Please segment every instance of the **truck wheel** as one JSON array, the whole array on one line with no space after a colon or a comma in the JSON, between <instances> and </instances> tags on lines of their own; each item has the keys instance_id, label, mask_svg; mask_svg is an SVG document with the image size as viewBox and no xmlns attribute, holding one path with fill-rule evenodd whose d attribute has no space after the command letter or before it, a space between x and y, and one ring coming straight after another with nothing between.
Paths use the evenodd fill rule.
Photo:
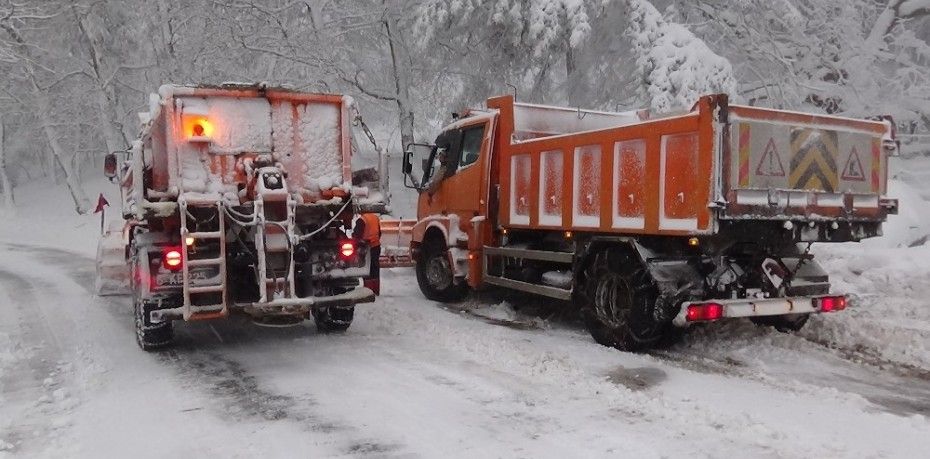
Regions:
<instances>
[{"instance_id":1,"label":"truck wheel","mask_svg":"<svg viewBox=\"0 0 930 459\"><path fill-rule=\"evenodd\" d=\"M173 327L171 321L167 321L153 324L150 320L150 312L157 309L157 305L143 300L135 299L133 303L134 316L136 340L140 348L146 351L151 351L163 348L170 345L173 339Z\"/></svg>"},{"instance_id":2,"label":"truck wheel","mask_svg":"<svg viewBox=\"0 0 930 459\"><path fill-rule=\"evenodd\" d=\"M448 257L448 250L444 242L438 239L430 238L423 245L416 266L416 275L419 286L424 295L430 300L444 302L455 302L460 301L468 294L468 287L464 282L458 283L455 279L453 270Z\"/></svg>"},{"instance_id":3,"label":"truck wheel","mask_svg":"<svg viewBox=\"0 0 930 459\"><path fill-rule=\"evenodd\" d=\"M317 329L321 333L341 333L346 331L350 326L354 317L354 306L352 307L331 307L314 309L312 313Z\"/></svg>"},{"instance_id":4,"label":"truck wheel","mask_svg":"<svg viewBox=\"0 0 930 459\"><path fill-rule=\"evenodd\" d=\"M670 323L656 321L654 311L658 297L658 291L647 271L640 264L639 260L616 251L599 254L596 259L587 269L582 291L582 312L587 328L597 343L626 351L640 351L649 349L657 345L672 332Z\"/></svg>"}]
</instances>

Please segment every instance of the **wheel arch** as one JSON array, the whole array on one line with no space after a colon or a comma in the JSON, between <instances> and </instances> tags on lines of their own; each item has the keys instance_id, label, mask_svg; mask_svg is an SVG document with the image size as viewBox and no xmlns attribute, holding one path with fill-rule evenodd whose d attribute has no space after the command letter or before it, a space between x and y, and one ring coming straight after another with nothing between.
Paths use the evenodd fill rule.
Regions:
<instances>
[{"instance_id":1,"label":"wheel arch","mask_svg":"<svg viewBox=\"0 0 930 459\"><path fill-rule=\"evenodd\" d=\"M422 246L428 240L434 238L440 239L447 247L450 245L449 236L450 232L448 226L450 222L448 217L440 216L431 216L417 222L414 227L411 238L411 254L414 259L418 257Z\"/></svg>"}]
</instances>

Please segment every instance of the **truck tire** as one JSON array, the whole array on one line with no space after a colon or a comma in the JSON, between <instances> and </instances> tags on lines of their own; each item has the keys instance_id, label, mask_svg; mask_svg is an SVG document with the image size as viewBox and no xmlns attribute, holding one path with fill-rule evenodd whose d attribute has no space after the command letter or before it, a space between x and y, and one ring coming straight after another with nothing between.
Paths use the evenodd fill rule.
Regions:
<instances>
[{"instance_id":1,"label":"truck tire","mask_svg":"<svg viewBox=\"0 0 930 459\"><path fill-rule=\"evenodd\" d=\"M428 238L423 245L416 266L416 275L419 287L425 296L430 300L449 303L461 301L468 294L468 286L463 282L456 282L453 269L450 264L447 245L439 238Z\"/></svg>"},{"instance_id":2,"label":"truck tire","mask_svg":"<svg viewBox=\"0 0 930 459\"><path fill-rule=\"evenodd\" d=\"M671 322L658 322L655 317L655 308L659 293L651 277L637 258L623 252L614 250L599 254L586 270L581 295L582 313L586 326L594 339L601 345L613 347L623 351L644 351L656 346L665 341L673 334Z\"/></svg>"},{"instance_id":3,"label":"truck tire","mask_svg":"<svg viewBox=\"0 0 930 459\"><path fill-rule=\"evenodd\" d=\"M155 324L150 321L150 312L157 309L157 304L138 299L134 299L133 305L136 341L140 348L145 351L152 351L167 347L173 342L173 328L171 320Z\"/></svg>"},{"instance_id":4,"label":"truck tire","mask_svg":"<svg viewBox=\"0 0 930 459\"><path fill-rule=\"evenodd\" d=\"M350 326L354 317L354 306L350 307L331 307L314 309L312 313L317 329L321 333L344 333Z\"/></svg>"}]
</instances>

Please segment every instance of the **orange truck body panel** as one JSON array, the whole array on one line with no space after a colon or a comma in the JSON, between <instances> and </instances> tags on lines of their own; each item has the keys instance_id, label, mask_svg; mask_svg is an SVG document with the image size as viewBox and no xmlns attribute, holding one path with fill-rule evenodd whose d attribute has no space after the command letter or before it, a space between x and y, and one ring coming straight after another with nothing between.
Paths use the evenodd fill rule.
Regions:
<instances>
[{"instance_id":1,"label":"orange truck body panel","mask_svg":"<svg viewBox=\"0 0 930 459\"><path fill-rule=\"evenodd\" d=\"M711 99L702 99L695 112L679 116L604 129L535 138L517 142L503 128L497 156L501 173L500 225L512 228L664 235L705 234L713 231L713 222L708 204L715 175L713 169L715 137ZM513 103L511 98L497 98L488 103L500 111L502 120L513 117Z\"/></svg>"}]
</instances>

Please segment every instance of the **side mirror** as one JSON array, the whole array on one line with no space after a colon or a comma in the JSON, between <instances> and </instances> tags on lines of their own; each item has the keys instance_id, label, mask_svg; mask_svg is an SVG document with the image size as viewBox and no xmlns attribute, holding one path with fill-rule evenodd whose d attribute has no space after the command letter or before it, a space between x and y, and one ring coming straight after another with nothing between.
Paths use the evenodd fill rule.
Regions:
<instances>
[{"instance_id":1,"label":"side mirror","mask_svg":"<svg viewBox=\"0 0 930 459\"><path fill-rule=\"evenodd\" d=\"M404 174L411 174L413 165L412 162L412 156L413 152L411 150L407 150L404 154L403 161L403 166L402 170Z\"/></svg>"},{"instance_id":2,"label":"side mirror","mask_svg":"<svg viewBox=\"0 0 930 459\"><path fill-rule=\"evenodd\" d=\"M422 188L428 179L428 172L425 167L421 171L414 170L414 163L428 164L432 157L435 147L429 144L424 144L412 143L407 145L404 155L403 167L403 171L405 178L405 186L419 190Z\"/></svg>"},{"instance_id":3,"label":"side mirror","mask_svg":"<svg viewBox=\"0 0 930 459\"><path fill-rule=\"evenodd\" d=\"M115 153L110 153L105 156L104 161L104 176L109 179L113 179L117 177L118 169L118 161L117 157Z\"/></svg>"}]
</instances>

